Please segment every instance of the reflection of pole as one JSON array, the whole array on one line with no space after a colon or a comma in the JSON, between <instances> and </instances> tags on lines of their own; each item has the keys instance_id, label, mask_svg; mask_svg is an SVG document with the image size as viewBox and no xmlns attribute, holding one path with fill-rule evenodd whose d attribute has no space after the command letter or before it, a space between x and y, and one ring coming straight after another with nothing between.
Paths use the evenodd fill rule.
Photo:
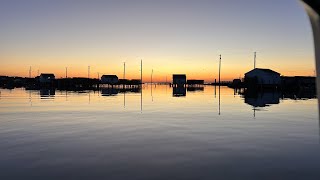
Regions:
<instances>
[{"instance_id":1,"label":"reflection of pole","mask_svg":"<svg viewBox=\"0 0 320 180\"><path fill-rule=\"evenodd\" d=\"M216 80L215 78L214 87L214 93L216 99Z\"/></svg>"},{"instance_id":2,"label":"reflection of pole","mask_svg":"<svg viewBox=\"0 0 320 180\"><path fill-rule=\"evenodd\" d=\"M220 80L221 66L221 56L220 54L219 65L219 87L220 85Z\"/></svg>"},{"instance_id":3,"label":"reflection of pole","mask_svg":"<svg viewBox=\"0 0 320 180\"><path fill-rule=\"evenodd\" d=\"M143 70L142 69L143 69L142 60L141 58L141 74L140 73L141 79L141 88L140 101L140 110L142 114L142 91L143 87L142 89L143 79L142 74Z\"/></svg>"},{"instance_id":4,"label":"reflection of pole","mask_svg":"<svg viewBox=\"0 0 320 180\"><path fill-rule=\"evenodd\" d=\"M125 97L126 91L124 89L124 109L126 105L125 102L126 104L126 95Z\"/></svg>"},{"instance_id":5,"label":"reflection of pole","mask_svg":"<svg viewBox=\"0 0 320 180\"><path fill-rule=\"evenodd\" d=\"M151 97L152 97L152 102L153 102L153 92L152 92L152 89L153 89L152 84L151 84ZM152 83L152 82L151 82Z\"/></svg>"},{"instance_id":6,"label":"reflection of pole","mask_svg":"<svg viewBox=\"0 0 320 180\"><path fill-rule=\"evenodd\" d=\"M89 105L91 101L91 99L90 90L89 92Z\"/></svg>"},{"instance_id":7,"label":"reflection of pole","mask_svg":"<svg viewBox=\"0 0 320 180\"><path fill-rule=\"evenodd\" d=\"M30 106L32 106L32 101L31 90L29 90L29 98Z\"/></svg>"},{"instance_id":8,"label":"reflection of pole","mask_svg":"<svg viewBox=\"0 0 320 180\"><path fill-rule=\"evenodd\" d=\"M141 88L140 101L140 110L142 114L142 89L143 89L141 84Z\"/></svg>"},{"instance_id":9,"label":"reflection of pole","mask_svg":"<svg viewBox=\"0 0 320 180\"><path fill-rule=\"evenodd\" d=\"M219 95L218 93L219 99L219 116L220 114L220 100L221 102L220 94L220 84L219 86L219 93L218 91Z\"/></svg>"}]
</instances>

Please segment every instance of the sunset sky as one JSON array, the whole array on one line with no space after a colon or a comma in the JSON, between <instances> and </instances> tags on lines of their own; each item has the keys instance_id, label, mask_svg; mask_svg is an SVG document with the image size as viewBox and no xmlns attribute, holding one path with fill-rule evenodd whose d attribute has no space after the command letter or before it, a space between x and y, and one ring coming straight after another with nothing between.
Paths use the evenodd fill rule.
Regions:
<instances>
[{"instance_id":1,"label":"sunset sky","mask_svg":"<svg viewBox=\"0 0 320 180\"><path fill-rule=\"evenodd\" d=\"M253 68L253 52L257 51L257 67L272 69L284 75L314 75L314 55L312 33L309 21L301 3L297 0L147 0L0 0L0 60L1 64L0 75L21 76L28 76L30 66L32 66L32 76L36 76L40 72L54 73L57 78L65 76L65 67L68 67L68 76L75 77L87 77L87 66L91 66L91 77L97 77L97 73L104 74L115 74L122 79L123 69L123 62L126 62L126 78L140 78L140 60L143 59L143 70L144 82L150 81L151 70L154 69L154 80L159 81L165 81L166 76L170 81L173 73L186 73L188 79L204 79L208 82L212 82L218 75L219 54L222 54L222 80L229 80L237 78Z\"/></svg>"}]
</instances>

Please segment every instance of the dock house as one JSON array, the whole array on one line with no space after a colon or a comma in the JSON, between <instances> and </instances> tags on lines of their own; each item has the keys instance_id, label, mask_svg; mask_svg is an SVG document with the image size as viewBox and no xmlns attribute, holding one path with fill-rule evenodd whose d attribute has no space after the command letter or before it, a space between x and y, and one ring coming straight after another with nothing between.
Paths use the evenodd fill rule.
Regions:
<instances>
[{"instance_id":1,"label":"dock house","mask_svg":"<svg viewBox=\"0 0 320 180\"><path fill-rule=\"evenodd\" d=\"M245 74L245 82L247 86L251 86L268 87L277 87L281 85L281 82L280 73L274 71L269 69L256 68L246 73Z\"/></svg>"},{"instance_id":2,"label":"dock house","mask_svg":"<svg viewBox=\"0 0 320 180\"><path fill-rule=\"evenodd\" d=\"M184 74L173 74L173 85L177 85L182 86L180 85L185 85L187 81L186 80L186 75Z\"/></svg>"},{"instance_id":3,"label":"dock house","mask_svg":"<svg viewBox=\"0 0 320 180\"><path fill-rule=\"evenodd\" d=\"M118 83L119 81L117 76L115 75L102 75L101 78L101 83L104 84L108 84L113 85Z\"/></svg>"},{"instance_id":4,"label":"dock house","mask_svg":"<svg viewBox=\"0 0 320 180\"><path fill-rule=\"evenodd\" d=\"M51 73L41 73L41 75L39 77L39 82L42 83L52 83L55 79L55 75Z\"/></svg>"}]
</instances>

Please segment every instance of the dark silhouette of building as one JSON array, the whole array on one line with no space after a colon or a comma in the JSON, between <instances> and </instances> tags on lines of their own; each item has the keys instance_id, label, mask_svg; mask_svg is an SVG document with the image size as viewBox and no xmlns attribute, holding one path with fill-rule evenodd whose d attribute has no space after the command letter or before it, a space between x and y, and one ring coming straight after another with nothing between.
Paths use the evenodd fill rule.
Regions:
<instances>
[{"instance_id":1,"label":"dark silhouette of building","mask_svg":"<svg viewBox=\"0 0 320 180\"><path fill-rule=\"evenodd\" d=\"M307 91L316 91L316 79L315 77L307 76L282 76L281 79L282 82L281 83L282 90L287 91L302 91L300 90Z\"/></svg>"},{"instance_id":2,"label":"dark silhouette of building","mask_svg":"<svg viewBox=\"0 0 320 180\"><path fill-rule=\"evenodd\" d=\"M247 87L265 87L263 88L270 87L276 87L280 86L281 82L280 73L276 72L272 70L268 69L266 69L256 68L246 73L245 74L245 83Z\"/></svg>"},{"instance_id":3,"label":"dark silhouette of building","mask_svg":"<svg viewBox=\"0 0 320 180\"><path fill-rule=\"evenodd\" d=\"M197 80L191 79L193 80L187 80L187 84L190 86L199 85L203 85L204 84L204 80Z\"/></svg>"},{"instance_id":4,"label":"dark silhouette of building","mask_svg":"<svg viewBox=\"0 0 320 180\"><path fill-rule=\"evenodd\" d=\"M39 77L39 82L42 83L53 83L53 82L55 79L55 75L51 73L41 73L41 75Z\"/></svg>"},{"instance_id":5,"label":"dark silhouette of building","mask_svg":"<svg viewBox=\"0 0 320 180\"><path fill-rule=\"evenodd\" d=\"M101 83L103 84L107 84L114 85L118 83L119 81L118 77L115 75L102 75L101 78Z\"/></svg>"},{"instance_id":6,"label":"dark silhouette of building","mask_svg":"<svg viewBox=\"0 0 320 180\"><path fill-rule=\"evenodd\" d=\"M186 79L186 75L184 74L173 74L173 85L179 85L177 86L181 85L185 85L187 81Z\"/></svg>"}]
</instances>

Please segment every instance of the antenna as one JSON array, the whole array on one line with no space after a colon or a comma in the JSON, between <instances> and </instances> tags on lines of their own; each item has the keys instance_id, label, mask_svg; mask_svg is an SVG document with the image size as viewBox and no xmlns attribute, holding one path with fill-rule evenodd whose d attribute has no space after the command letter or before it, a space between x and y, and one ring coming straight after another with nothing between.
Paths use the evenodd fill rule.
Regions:
<instances>
[{"instance_id":1,"label":"antenna","mask_svg":"<svg viewBox=\"0 0 320 180\"><path fill-rule=\"evenodd\" d=\"M29 72L29 78L31 78L31 74L32 68L30 65Z\"/></svg>"},{"instance_id":2,"label":"antenna","mask_svg":"<svg viewBox=\"0 0 320 180\"><path fill-rule=\"evenodd\" d=\"M254 52L254 70L256 67L256 52Z\"/></svg>"},{"instance_id":3,"label":"antenna","mask_svg":"<svg viewBox=\"0 0 320 180\"><path fill-rule=\"evenodd\" d=\"M219 66L219 87L220 85L220 81L221 67L221 55L220 53Z\"/></svg>"},{"instance_id":4,"label":"antenna","mask_svg":"<svg viewBox=\"0 0 320 180\"><path fill-rule=\"evenodd\" d=\"M151 77L151 85L153 82L153 70L152 68Z\"/></svg>"},{"instance_id":5,"label":"antenna","mask_svg":"<svg viewBox=\"0 0 320 180\"><path fill-rule=\"evenodd\" d=\"M90 66L88 66L88 80L90 77Z\"/></svg>"},{"instance_id":6,"label":"antenna","mask_svg":"<svg viewBox=\"0 0 320 180\"><path fill-rule=\"evenodd\" d=\"M123 62L124 64L124 68L123 79L125 79L125 62Z\"/></svg>"},{"instance_id":7,"label":"antenna","mask_svg":"<svg viewBox=\"0 0 320 180\"><path fill-rule=\"evenodd\" d=\"M142 58L141 60L141 85L142 83Z\"/></svg>"}]
</instances>

